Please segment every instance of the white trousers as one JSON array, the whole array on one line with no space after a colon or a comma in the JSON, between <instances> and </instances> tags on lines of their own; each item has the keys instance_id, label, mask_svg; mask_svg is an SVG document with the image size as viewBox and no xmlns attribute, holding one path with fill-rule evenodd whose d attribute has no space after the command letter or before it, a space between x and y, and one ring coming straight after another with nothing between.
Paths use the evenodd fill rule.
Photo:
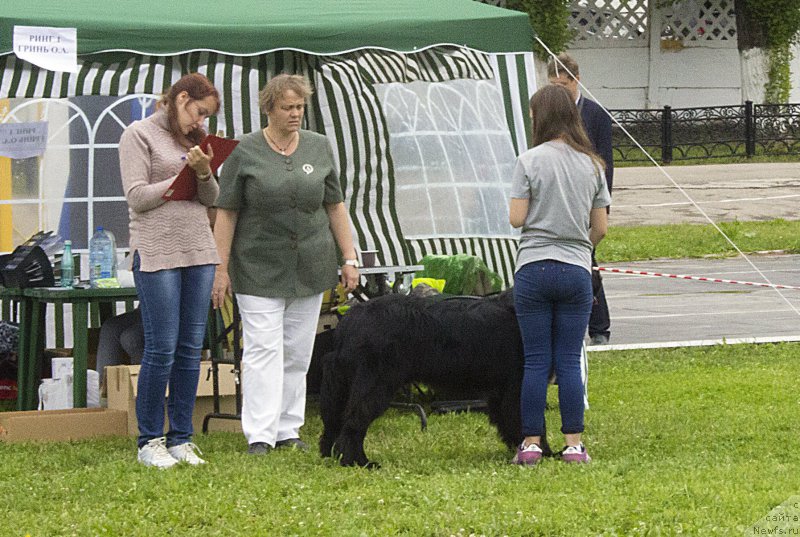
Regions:
<instances>
[{"instance_id":1,"label":"white trousers","mask_svg":"<svg viewBox=\"0 0 800 537\"><path fill-rule=\"evenodd\" d=\"M287 299L283 298L268 298L238 294L236 298L241 316L243 341L242 376L243 403L242 414L242 428L248 443L264 442L274 447L276 441L299 437L299 430L304 422L306 395L306 375L310 364L323 295Z\"/></svg>"}]
</instances>

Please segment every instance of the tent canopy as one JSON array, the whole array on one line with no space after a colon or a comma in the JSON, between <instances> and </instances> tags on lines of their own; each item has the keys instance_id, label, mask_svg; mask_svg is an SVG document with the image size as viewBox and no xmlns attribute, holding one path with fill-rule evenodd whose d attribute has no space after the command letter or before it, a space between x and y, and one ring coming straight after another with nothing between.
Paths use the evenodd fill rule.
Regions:
<instances>
[{"instance_id":1,"label":"tent canopy","mask_svg":"<svg viewBox=\"0 0 800 537\"><path fill-rule=\"evenodd\" d=\"M0 55L11 52L14 25L78 28L79 55L122 50L150 55L169 55L192 50L210 50L236 55L250 55L281 49L292 49L317 54L331 54L365 48L380 48L403 52L410 52L444 44L457 45L492 53L527 52L531 50L533 33L526 14L498 8L471 0L289 0L238 0L233 4L216 0L196 0L192 3L157 0L71 0L67 2L48 0L5 0L0 17Z\"/></svg>"}]
</instances>

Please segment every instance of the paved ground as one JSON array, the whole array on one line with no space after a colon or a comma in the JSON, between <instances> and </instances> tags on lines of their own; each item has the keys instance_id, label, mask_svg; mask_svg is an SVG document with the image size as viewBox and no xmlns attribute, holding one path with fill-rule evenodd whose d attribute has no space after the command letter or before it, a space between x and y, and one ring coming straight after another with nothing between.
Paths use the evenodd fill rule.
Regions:
<instances>
[{"instance_id":1,"label":"paved ground","mask_svg":"<svg viewBox=\"0 0 800 537\"><path fill-rule=\"evenodd\" d=\"M800 197L800 163L780 163L776 164L741 164L656 167L618 168L615 172L611 225L642 225L676 223L707 223L701 209L716 222L737 220L800 219L798 208ZM687 195L698 204L699 210L687 199Z\"/></svg>"},{"instance_id":2,"label":"paved ground","mask_svg":"<svg viewBox=\"0 0 800 537\"><path fill-rule=\"evenodd\" d=\"M800 290L783 290L780 295L775 289L720 283L604 273L604 283L612 318L612 336L609 348L655 346L671 346L726 341L800 340ZM669 174L714 222L738 220L800 219L800 163L666 167L662 171L655 168L619 168L615 174L614 200L610 225L627 225L708 222L663 173ZM655 272L800 286L800 256L770 256L756 255L749 258L761 274L743 259L656 260L644 262L612 264L605 266Z\"/></svg>"},{"instance_id":3,"label":"paved ground","mask_svg":"<svg viewBox=\"0 0 800 537\"><path fill-rule=\"evenodd\" d=\"M800 340L800 290L781 290L728 283L716 283L661 277L604 273L604 286L609 304L612 322L611 348L632 348L707 344L722 342ZM633 269L639 271L706 277L747 282L763 282L800 287L800 255L749 256L761 275L743 258L727 259L661 260L604 265L608 267Z\"/></svg>"}]
</instances>

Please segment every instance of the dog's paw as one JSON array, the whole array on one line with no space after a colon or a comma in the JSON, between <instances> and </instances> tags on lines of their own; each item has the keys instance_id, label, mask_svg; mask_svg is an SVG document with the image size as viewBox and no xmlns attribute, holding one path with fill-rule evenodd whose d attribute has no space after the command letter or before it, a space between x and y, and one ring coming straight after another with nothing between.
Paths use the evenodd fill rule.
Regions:
<instances>
[{"instance_id":1,"label":"dog's paw","mask_svg":"<svg viewBox=\"0 0 800 537\"><path fill-rule=\"evenodd\" d=\"M322 438L319 443L320 455L324 458L332 457L334 455L333 450L333 442L324 438Z\"/></svg>"},{"instance_id":2,"label":"dog's paw","mask_svg":"<svg viewBox=\"0 0 800 537\"><path fill-rule=\"evenodd\" d=\"M344 467L359 467L364 468L368 470L377 470L381 468L381 466L378 462L366 460L360 461L350 459L348 460L343 457L340 457L339 460L340 465Z\"/></svg>"}]
</instances>

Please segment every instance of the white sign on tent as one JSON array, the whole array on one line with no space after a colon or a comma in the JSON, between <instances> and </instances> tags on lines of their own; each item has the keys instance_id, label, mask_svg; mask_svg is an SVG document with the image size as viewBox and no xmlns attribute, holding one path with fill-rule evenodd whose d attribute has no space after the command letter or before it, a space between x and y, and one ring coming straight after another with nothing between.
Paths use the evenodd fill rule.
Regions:
<instances>
[{"instance_id":1,"label":"white sign on tent","mask_svg":"<svg viewBox=\"0 0 800 537\"><path fill-rule=\"evenodd\" d=\"M0 124L0 156L15 159L23 159L42 155L45 151L47 146L48 132L48 122L43 121L39 122L19 123L10 123Z\"/></svg>"},{"instance_id":2,"label":"white sign on tent","mask_svg":"<svg viewBox=\"0 0 800 537\"><path fill-rule=\"evenodd\" d=\"M14 26L13 49L16 56L46 70L75 73L79 70L77 60L77 28L62 28L27 26Z\"/></svg>"}]
</instances>

